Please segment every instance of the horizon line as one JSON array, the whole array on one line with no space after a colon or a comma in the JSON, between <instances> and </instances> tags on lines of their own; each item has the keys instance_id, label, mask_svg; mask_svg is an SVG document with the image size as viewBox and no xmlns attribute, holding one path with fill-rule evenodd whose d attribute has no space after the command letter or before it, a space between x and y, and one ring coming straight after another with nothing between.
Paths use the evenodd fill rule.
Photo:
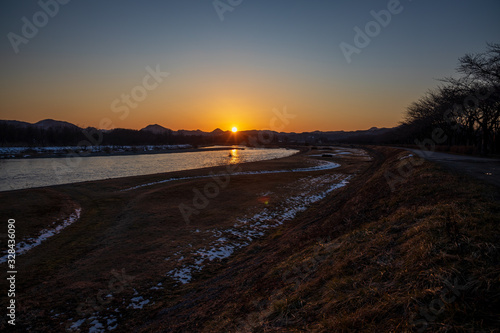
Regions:
<instances>
[{"instance_id":1,"label":"horizon line","mask_svg":"<svg viewBox=\"0 0 500 333\"><path fill-rule=\"evenodd\" d=\"M157 123L149 124L144 127L138 129L121 127L107 128L100 128L93 126L84 126L77 124L64 120L56 120L51 118L47 118L32 123L28 121L7 119L0 119L0 121L6 121L26 123L31 125L35 125L41 122L46 121L51 121L71 124L82 129L89 128L94 128L98 130L105 131L109 131L117 129L134 130L139 131L144 129L150 126L160 126L165 129L170 130L174 132L185 131L190 131L194 132L198 131L206 133L211 133L219 129L224 132L231 132L231 129L224 130L218 127L213 130L209 131L205 131L200 129L185 129L183 128L175 130L164 126ZM318 130L320 129L299 132L295 131L287 132L268 129L240 129L236 132L263 131L268 131L280 133L300 133L323 132L346 132L367 131L373 129L388 129L398 127L397 125L393 127L383 127L373 126L369 128L365 129L347 130L342 129L338 130Z\"/></svg>"}]
</instances>

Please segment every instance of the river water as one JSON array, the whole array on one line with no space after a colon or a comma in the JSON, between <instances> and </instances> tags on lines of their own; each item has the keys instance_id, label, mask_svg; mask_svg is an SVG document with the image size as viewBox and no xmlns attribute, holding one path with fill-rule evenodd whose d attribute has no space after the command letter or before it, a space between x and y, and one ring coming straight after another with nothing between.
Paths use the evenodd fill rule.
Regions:
<instances>
[{"instance_id":1,"label":"river water","mask_svg":"<svg viewBox=\"0 0 500 333\"><path fill-rule=\"evenodd\" d=\"M87 181L177 171L264 160L286 157L294 154L298 150L276 149L245 148L244 150L240 149L159 154L152 154L117 156L75 157L53 158L9 159L0 160L0 191L5 191Z\"/></svg>"}]
</instances>

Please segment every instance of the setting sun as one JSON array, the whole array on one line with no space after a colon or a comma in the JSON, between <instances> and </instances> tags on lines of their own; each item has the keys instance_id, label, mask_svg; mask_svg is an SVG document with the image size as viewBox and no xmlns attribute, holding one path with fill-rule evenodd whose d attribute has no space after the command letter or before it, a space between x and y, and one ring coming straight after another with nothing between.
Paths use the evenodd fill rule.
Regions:
<instances>
[{"instance_id":1,"label":"setting sun","mask_svg":"<svg viewBox=\"0 0 500 333\"><path fill-rule=\"evenodd\" d=\"M235 133L238 131L237 127L232 127L232 132Z\"/></svg>"}]
</instances>

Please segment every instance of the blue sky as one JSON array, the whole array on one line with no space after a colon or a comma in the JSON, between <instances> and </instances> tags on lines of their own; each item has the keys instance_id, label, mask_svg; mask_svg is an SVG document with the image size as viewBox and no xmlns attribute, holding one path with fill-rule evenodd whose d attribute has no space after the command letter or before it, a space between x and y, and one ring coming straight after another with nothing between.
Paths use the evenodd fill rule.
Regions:
<instances>
[{"instance_id":1,"label":"blue sky","mask_svg":"<svg viewBox=\"0 0 500 333\"><path fill-rule=\"evenodd\" d=\"M33 23L34 15L43 10L37 1L2 1L0 54L2 66L0 119L14 119L32 122L47 118L65 120L84 126L99 126L102 119L110 119L113 127L141 128L154 122L173 129L210 129L237 126L241 129L268 128L273 108L285 108L296 116L284 131L348 130L396 126L407 105L438 84L437 79L454 74L458 58L465 54L485 51L486 42L500 42L500 1L399 1L400 13L391 15L391 20L348 63L339 45L343 42L354 45L355 26L364 31L366 24L374 19L370 12L386 10L392 1L334 1L264 0L220 1L233 10L224 12L222 22L212 1L116 1L72 1L59 5L58 12L39 28L37 34L25 44L19 44L17 54L7 34L12 33L22 37L23 16ZM148 66L170 73L161 83L123 117L110 106L113 102L142 84ZM57 0L41 1L52 5Z\"/></svg>"}]
</instances>

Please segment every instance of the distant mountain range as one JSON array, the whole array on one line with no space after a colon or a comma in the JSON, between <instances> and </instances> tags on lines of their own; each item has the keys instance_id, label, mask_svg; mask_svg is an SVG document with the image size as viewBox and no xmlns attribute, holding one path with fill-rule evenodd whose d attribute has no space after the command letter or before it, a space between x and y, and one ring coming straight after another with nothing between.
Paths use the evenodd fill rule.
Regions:
<instances>
[{"instance_id":1,"label":"distant mountain range","mask_svg":"<svg viewBox=\"0 0 500 333\"><path fill-rule=\"evenodd\" d=\"M218 128L214 130L211 132L204 132L198 129L199 130L182 130L174 131L170 129L157 124L153 124L155 125L149 125L140 130L140 131L144 131L149 132L156 134L166 134L166 133L175 135L177 134L181 134L187 136L199 135L203 136L214 135L221 135L225 133L228 133L230 131L225 131L225 132Z\"/></svg>"},{"instance_id":2,"label":"distant mountain range","mask_svg":"<svg viewBox=\"0 0 500 333\"><path fill-rule=\"evenodd\" d=\"M47 119L34 123L30 123L21 121L11 120L0 120L0 122L20 127L24 127L24 128L32 126L35 127L44 129L55 128L79 128L79 127L75 125L68 122L62 121L58 121L51 119Z\"/></svg>"},{"instance_id":3,"label":"distant mountain range","mask_svg":"<svg viewBox=\"0 0 500 333\"><path fill-rule=\"evenodd\" d=\"M391 132L395 128L381 128L373 127L367 130L347 131L320 131L296 133L292 132L288 133L284 132L272 132L276 134L294 136L301 138L314 137L325 137L332 140L339 140L353 137L357 137L361 135L366 136L375 136ZM148 131L157 134L163 134L167 133L176 134L182 134L186 136L195 135L201 135L205 136L210 135L220 135L231 132L229 131L223 131L218 128L210 132L204 132L200 130L184 130L174 131L157 124L149 125L139 131ZM242 131L239 133L258 134L259 130L250 130L248 131Z\"/></svg>"},{"instance_id":4,"label":"distant mountain range","mask_svg":"<svg viewBox=\"0 0 500 333\"><path fill-rule=\"evenodd\" d=\"M238 137L256 137L263 132L267 135L272 135L275 142L298 143L315 143L338 142L350 142L371 141L376 138L389 135L397 128L381 128L373 127L367 130L347 131L318 131L297 133L293 132L282 132L251 130L238 132ZM220 137L228 137L232 134L231 131L224 131L218 128L210 132L206 132L199 130L179 130L175 131L158 124L151 124L137 131L125 129L102 130L92 129L95 131L100 131L103 133L112 133L116 131L128 131L135 133L141 133L158 136L193 137L204 138L204 140ZM59 131L64 130L68 131L83 130L83 128L68 122L50 119L46 119L32 124L27 122L12 120L0 120L0 125L8 125L12 128L26 129L31 128L46 130Z\"/></svg>"}]
</instances>

